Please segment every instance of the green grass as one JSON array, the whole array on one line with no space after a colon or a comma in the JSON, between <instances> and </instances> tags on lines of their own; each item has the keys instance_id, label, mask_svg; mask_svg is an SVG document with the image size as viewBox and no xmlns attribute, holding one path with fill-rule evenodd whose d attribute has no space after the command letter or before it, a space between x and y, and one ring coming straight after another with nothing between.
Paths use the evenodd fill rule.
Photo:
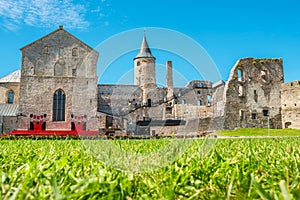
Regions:
<instances>
[{"instance_id":1,"label":"green grass","mask_svg":"<svg viewBox=\"0 0 300 200\"><path fill-rule=\"evenodd\" d=\"M0 174L0 199L300 199L300 140L293 138L268 138L266 139L219 139L215 146L207 156L202 159L200 155L203 140L194 140L188 150L179 158L169 165L153 172L133 173L119 171L104 164L86 151L80 140L0 140L0 161L1 165ZM171 140L150 140L114 141L117 146L129 151L147 153L149 148L156 149L171 142Z\"/></svg>"},{"instance_id":2,"label":"green grass","mask_svg":"<svg viewBox=\"0 0 300 200\"><path fill-rule=\"evenodd\" d=\"M225 130L221 131L221 135L224 136L268 136L270 133L270 136L300 136L300 130L290 129L271 129L253 128L239 128L241 129L231 130Z\"/></svg>"}]
</instances>

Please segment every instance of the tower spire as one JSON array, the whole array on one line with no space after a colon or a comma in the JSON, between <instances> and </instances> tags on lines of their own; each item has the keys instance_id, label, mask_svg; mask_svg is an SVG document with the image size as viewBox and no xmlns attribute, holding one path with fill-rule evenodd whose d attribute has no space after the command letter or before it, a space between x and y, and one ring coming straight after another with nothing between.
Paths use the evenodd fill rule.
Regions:
<instances>
[{"instance_id":1,"label":"tower spire","mask_svg":"<svg viewBox=\"0 0 300 200\"><path fill-rule=\"evenodd\" d=\"M155 58L152 54L148 44L147 42L146 35L146 29L144 29L144 34L142 42L140 48L139 52L135 58L133 59L142 58Z\"/></svg>"}]
</instances>

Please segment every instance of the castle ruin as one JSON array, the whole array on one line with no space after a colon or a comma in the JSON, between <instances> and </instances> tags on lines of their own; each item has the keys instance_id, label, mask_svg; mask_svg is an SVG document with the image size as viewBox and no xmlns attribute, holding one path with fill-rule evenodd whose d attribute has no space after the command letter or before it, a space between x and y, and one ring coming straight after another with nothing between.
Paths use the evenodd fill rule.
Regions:
<instances>
[{"instance_id":1,"label":"castle ruin","mask_svg":"<svg viewBox=\"0 0 300 200\"><path fill-rule=\"evenodd\" d=\"M97 129L101 132L117 132L131 134L166 134L195 133L226 129L233 129L242 127L279 128L291 128L300 129L299 118L300 117L299 100L300 86L299 81L284 84L284 76L282 59L262 59L248 58L240 59L231 70L229 78L226 82L221 80L214 83L208 80L194 80L187 83L185 87L179 88L174 87L173 78L173 62L166 60L166 87L158 87L156 83L155 57L152 53L144 35L140 49L133 61L134 69L134 85L98 84L97 69L98 52L93 49L69 33L60 26L57 30L22 48L22 60L21 73L15 72L0 79L0 121L1 133L11 131L16 128L23 129L28 129L28 116L32 114L47 115L47 129L70 129L73 116L85 116L87 123L87 129L93 130Z\"/></svg>"}]
</instances>

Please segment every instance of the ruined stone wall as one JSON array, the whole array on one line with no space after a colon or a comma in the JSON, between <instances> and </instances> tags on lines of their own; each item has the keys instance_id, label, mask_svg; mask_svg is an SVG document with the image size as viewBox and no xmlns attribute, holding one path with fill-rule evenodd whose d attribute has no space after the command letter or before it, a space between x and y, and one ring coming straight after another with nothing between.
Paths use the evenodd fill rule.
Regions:
<instances>
[{"instance_id":1,"label":"ruined stone wall","mask_svg":"<svg viewBox=\"0 0 300 200\"><path fill-rule=\"evenodd\" d=\"M269 123L271 128L281 128L282 123L281 120L281 102L280 89L284 79L283 74L282 59L262 59L246 58L238 61L231 71L229 79L225 86L225 118L224 129L233 129L239 127L262 127L267 128Z\"/></svg>"},{"instance_id":2,"label":"ruined stone wall","mask_svg":"<svg viewBox=\"0 0 300 200\"><path fill-rule=\"evenodd\" d=\"M103 84L99 84L98 87L98 112L102 112L107 113L114 115L123 115L130 111L132 109L134 109L140 107L142 103L142 93L141 89L137 86L133 85L117 85Z\"/></svg>"},{"instance_id":3,"label":"ruined stone wall","mask_svg":"<svg viewBox=\"0 0 300 200\"><path fill-rule=\"evenodd\" d=\"M212 103L213 109L213 117L217 117L224 116L225 104L225 96L224 92L225 84L223 81L220 81L213 85Z\"/></svg>"},{"instance_id":4,"label":"ruined stone wall","mask_svg":"<svg viewBox=\"0 0 300 200\"><path fill-rule=\"evenodd\" d=\"M300 81L296 81L282 84L281 92L282 110L282 126L283 128L287 128L300 129Z\"/></svg>"},{"instance_id":5,"label":"ruined stone wall","mask_svg":"<svg viewBox=\"0 0 300 200\"><path fill-rule=\"evenodd\" d=\"M202 88L193 88L195 89L187 88L175 88L175 94L177 102L177 104L185 104L203 106L211 106L212 102L212 97L213 91L212 89Z\"/></svg>"},{"instance_id":6,"label":"ruined stone wall","mask_svg":"<svg viewBox=\"0 0 300 200\"><path fill-rule=\"evenodd\" d=\"M98 53L93 50L61 28L60 29L21 49L22 53L21 86L20 84L20 112L28 116L31 114L47 114L47 129L70 129L71 114L77 116L86 114L88 117L87 129L96 129L98 126L96 122L97 100L97 84L96 65L98 57ZM65 121L53 121L53 97L55 92L60 89L66 94L65 115ZM19 129L28 129L29 117L20 119Z\"/></svg>"},{"instance_id":7,"label":"ruined stone wall","mask_svg":"<svg viewBox=\"0 0 300 200\"><path fill-rule=\"evenodd\" d=\"M19 104L20 92L20 83L14 82L10 82L6 83L0 83L0 104L7 103L8 103L8 93L11 91L15 92L14 93L14 104Z\"/></svg>"},{"instance_id":8,"label":"ruined stone wall","mask_svg":"<svg viewBox=\"0 0 300 200\"><path fill-rule=\"evenodd\" d=\"M222 81L218 81L212 85L213 89L212 101L212 105L211 105L213 109L212 114L211 121L210 119L209 124L208 131L210 131L223 130L224 126L225 116L224 109L225 111L225 93L224 91L225 87L225 83Z\"/></svg>"},{"instance_id":9,"label":"ruined stone wall","mask_svg":"<svg viewBox=\"0 0 300 200\"><path fill-rule=\"evenodd\" d=\"M212 87L212 83L208 81L190 81L185 88L175 88L176 103L174 106L174 117L180 119L180 118L191 119L198 119L209 118L213 116L213 106L212 108L213 100L212 98L214 91Z\"/></svg>"}]
</instances>

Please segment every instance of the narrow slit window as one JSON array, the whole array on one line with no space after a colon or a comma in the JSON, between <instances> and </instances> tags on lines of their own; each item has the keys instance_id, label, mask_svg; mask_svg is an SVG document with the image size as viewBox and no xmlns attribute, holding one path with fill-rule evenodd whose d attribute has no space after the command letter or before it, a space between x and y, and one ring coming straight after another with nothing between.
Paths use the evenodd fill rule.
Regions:
<instances>
[{"instance_id":1,"label":"narrow slit window","mask_svg":"<svg viewBox=\"0 0 300 200\"><path fill-rule=\"evenodd\" d=\"M207 95L207 106L211 106L211 95Z\"/></svg>"},{"instance_id":2,"label":"narrow slit window","mask_svg":"<svg viewBox=\"0 0 300 200\"><path fill-rule=\"evenodd\" d=\"M238 90L238 95L239 97L243 97L244 95L244 89L242 85L239 85Z\"/></svg>"},{"instance_id":3,"label":"narrow slit window","mask_svg":"<svg viewBox=\"0 0 300 200\"><path fill-rule=\"evenodd\" d=\"M203 105L202 104L201 100L197 100L197 105L199 106Z\"/></svg>"}]
</instances>

